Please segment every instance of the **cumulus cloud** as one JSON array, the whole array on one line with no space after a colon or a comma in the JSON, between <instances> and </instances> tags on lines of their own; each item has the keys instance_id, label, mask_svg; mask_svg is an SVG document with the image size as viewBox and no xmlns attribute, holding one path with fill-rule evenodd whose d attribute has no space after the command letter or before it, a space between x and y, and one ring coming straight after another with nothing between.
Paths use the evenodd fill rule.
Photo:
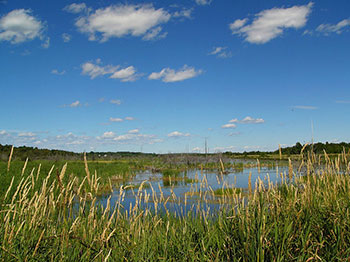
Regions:
<instances>
[{"instance_id":1,"label":"cumulus cloud","mask_svg":"<svg viewBox=\"0 0 350 262\"><path fill-rule=\"evenodd\" d=\"M192 152L200 152L203 150L199 147L194 147L193 149L192 147Z\"/></svg>"},{"instance_id":2,"label":"cumulus cloud","mask_svg":"<svg viewBox=\"0 0 350 262\"><path fill-rule=\"evenodd\" d=\"M322 24L317 27L316 31L317 31L324 34L324 35L328 35L332 33L334 33L341 34L345 29L350 27L350 19L345 19L335 24Z\"/></svg>"},{"instance_id":3,"label":"cumulus cloud","mask_svg":"<svg viewBox=\"0 0 350 262\"><path fill-rule=\"evenodd\" d=\"M115 79L119 79L123 82L127 82L136 80L137 77L136 70L133 66L129 66L129 67L122 69L119 70L113 73L110 77L110 78Z\"/></svg>"},{"instance_id":4,"label":"cumulus cloud","mask_svg":"<svg viewBox=\"0 0 350 262\"><path fill-rule=\"evenodd\" d=\"M102 136L98 137L98 139L111 139L117 136L116 135L115 133L111 131L106 131L108 132L104 132Z\"/></svg>"},{"instance_id":5,"label":"cumulus cloud","mask_svg":"<svg viewBox=\"0 0 350 262\"><path fill-rule=\"evenodd\" d=\"M181 81L195 77L202 73L202 70L197 70L196 71L194 67L188 67L186 64L184 67L177 71L173 69L167 68L162 69L160 72L154 72L149 75L148 79L151 80L155 80L160 79L164 82L176 82Z\"/></svg>"},{"instance_id":6,"label":"cumulus cloud","mask_svg":"<svg viewBox=\"0 0 350 262\"><path fill-rule=\"evenodd\" d=\"M144 35L142 39L146 41L153 40L158 40L166 37L168 33L166 32L160 34L162 30L162 29L161 25L150 30Z\"/></svg>"},{"instance_id":7,"label":"cumulus cloud","mask_svg":"<svg viewBox=\"0 0 350 262\"><path fill-rule=\"evenodd\" d=\"M292 109L296 109L307 110L314 110L318 109L318 107L306 105L295 105L297 106L292 106Z\"/></svg>"},{"instance_id":8,"label":"cumulus cloud","mask_svg":"<svg viewBox=\"0 0 350 262\"><path fill-rule=\"evenodd\" d=\"M63 10L69 12L69 13L73 13L75 14L80 13L84 11L87 11L88 10L86 4L84 3L77 4L75 3L70 4L72 5L68 5L63 8Z\"/></svg>"},{"instance_id":9,"label":"cumulus cloud","mask_svg":"<svg viewBox=\"0 0 350 262\"><path fill-rule=\"evenodd\" d=\"M124 5L120 4L118 5L114 5L104 8L98 9L94 12L89 12L77 19L75 24L80 32L87 34L89 36L89 40L93 41L98 40L104 42L114 37L119 38L130 35L137 37L141 37L147 35L148 33L162 24L166 23L170 20L171 16L168 12L161 8L156 10L151 4L130 5L126 4ZM154 33L152 37L157 37ZM159 35L160 29L158 33Z\"/></svg>"},{"instance_id":10,"label":"cumulus cloud","mask_svg":"<svg viewBox=\"0 0 350 262\"><path fill-rule=\"evenodd\" d=\"M63 75L67 72L64 70L63 70L60 72L59 70L55 69L54 68L51 72L52 74L59 75Z\"/></svg>"},{"instance_id":11,"label":"cumulus cloud","mask_svg":"<svg viewBox=\"0 0 350 262\"><path fill-rule=\"evenodd\" d=\"M49 48L50 44L50 39L51 38L47 37L44 42L43 42L41 46L46 49Z\"/></svg>"},{"instance_id":12,"label":"cumulus cloud","mask_svg":"<svg viewBox=\"0 0 350 262\"><path fill-rule=\"evenodd\" d=\"M133 117L127 116L129 117L125 117L125 120L130 121L132 121L136 119Z\"/></svg>"},{"instance_id":13,"label":"cumulus cloud","mask_svg":"<svg viewBox=\"0 0 350 262\"><path fill-rule=\"evenodd\" d=\"M139 133L139 129L131 129L133 130L129 130L128 133L131 134L135 134Z\"/></svg>"},{"instance_id":14,"label":"cumulus cloud","mask_svg":"<svg viewBox=\"0 0 350 262\"><path fill-rule=\"evenodd\" d=\"M211 0L195 0L196 4L201 5L208 5L213 1Z\"/></svg>"},{"instance_id":15,"label":"cumulus cloud","mask_svg":"<svg viewBox=\"0 0 350 262\"><path fill-rule=\"evenodd\" d=\"M237 147L235 146L229 146L225 147L215 147L214 150L213 148L214 152L219 152L232 151L237 149Z\"/></svg>"},{"instance_id":16,"label":"cumulus cloud","mask_svg":"<svg viewBox=\"0 0 350 262\"><path fill-rule=\"evenodd\" d=\"M102 76L108 74L112 74L117 71L118 67L119 66L106 65L108 66L101 66L97 64L95 64L91 62L87 62L82 65L82 74L87 75L89 75L91 79L93 79L99 76Z\"/></svg>"},{"instance_id":17,"label":"cumulus cloud","mask_svg":"<svg viewBox=\"0 0 350 262\"><path fill-rule=\"evenodd\" d=\"M8 135L8 133L4 130L0 130L0 135L3 136Z\"/></svg>"},{"instance_id":18,"label":"cumulus cloud","mask_svg":"<svg viewBox=\"0 0 350 262\"><path fill-rule=\"evenodd\" d=\"M235 123L252 124L257 124L264 123L265 121L264 119L260 118L253 118L249 116L246 117L241 120L239 120L236 118L230 120L229 123Z\"/></svg>"},{"instance_id":19,"label":"cumulus cloud","mask_svg":"<svg viewBox=\"0 0 350 262\"><path fill-rule=\"evenodd\" d=\"M61 107L69 107L74 108L83 106L83 104L78 100L76 101L75 101L70 104L65 104ZM85 105L86 106L88 106L87 102Z\"/></svg>"},{"instance_id":20,"label":"cumulus cloud","mask_svg":"<svg viewBox=\"0 0 350 262\"><path fill-rule=\"evenodd\" d=\"M209 53L209 55L214 55L219 58L228 58L232 56L232 53L226 49L228 48L226 47L214 47L212 52Z\"/></svg>"},{"instance_id":21,"label":"cumulus cloud","mask_svg":"<svg viewBox=\"0 0 350 262\"><path fill-rule=\"evenodd\" d=\"M102 60L98 59L97 58L96 63L91 62L87 62L82 65L82 74L90 76L91 79L93 79L100 76L109 75L109 78L116 79L118 79L123 82L135 81L139 76L136 72L136 69L132 66L131 66L124 68L120 68L121 66L117 65L119 66L108 65L104 66L100 65Z\"/></svg>"},{"instance_id":22,"label":"cumulus cloud","mask_svg":"<svg viewBox=\"0 0 350 262\"><path fill-rule=\"evenodd\" d=\"M249 116L246 117L240 121L240 123L249 124L257 124L266 122L263 120L265 119L260 118L256 118L256 119Z\"/></svg>"},{"instance_id":23,"label":"cumulus cloud","mask_svg":"<svg viewBox=\"0 0 350 262\"><path fill-rule=\"evenodd\" d=\"M247 18L243 19L238 19L233 22L234 23L229 24L230 29L233 31L237 30L237 29L241 28L245 25L248 20Z\"/></svg>"},{"instance_id":24,"label":"cumulus cloud","mask_svg":"<svg viewBox=\"0 0 350 262\"><path fill-rule=\"evenodd\" d=\"M262 44L266 43L282 34L285 29L290 28L298 29L305 26L313 4L311 1L308 5L296 6L288 8L276 8L265 10L257 14L253 21L249 24L247 24L248 18L236 20L232 23L229 26L233 34L242 35L248 43Z\"/></svg>"},{"instance_id":25,"label":"cumulus cloud","mask_svg":"<svg viewBox=\"0 0 350 262\"><path fill-rule=\"evenodd\" d=\"M169 133L167 136L171 138L187 137L191 136L190 135L190 133L182 133L178 131L174 131L174 132Z\"/></svg>"},{"instance_id":26,"label":"cumulus cloud","mask_svg":"<svg viewBox=\"0 0 350 262\"><path fill-rule=\"evenodd\" d=\"M236 124L230 123L228 124L222 125L221 128L226 129L232 129L237 127Z\"/></svg>"},{"instance_id":27,"label":"cumulus cloud","mask_svg":"<svg viewBox=\"0 0 350 262\"><path fill-rule=\"evenodd\" d=\"M125 134L115 137L113 140L120 143L127 144L151 144L158 143L163 141L162 139L158 139L156 135L141 134L137 133L138 134L133 134L127 133L129 134Z\"/></svg>"},{"instance_id":28,"label":"cumulus cloud","mask_svg":"<svg viewBox=\"0 0 350 262\"><path fill-rule=\"evenodd\" d=\"M31 10L21 9L16 9L1 17L0 20L0 41L8 41L13 44L16 44L32 40L36 38L43 39L43 32L45 29L45 24L33 16Z\"/></svg>"},{"instance_id":29,"label":"cumulus cloud","mask_svg":"<svg viewBox=\"0 0 350 262\"><path fill-rule=\"evenodd\" d=\"M237 136L241 134L240 132L232 132L227 135L229 136Z\"/></svg>"},{"instance_id":30,"label":"cumulus cloud","mask_svg":"<svg viewBox=\"0 0 350 262\"><path fill-rule=\"evenodd\" d=\"M109 103L117 105L121 105L122 101L121 103L121 100L117 99L113 99L109 101L111 102ZM104 101L103 99L102 102Z\"/></svg>"},{"instance_id":31,"label":"cumulus cloud","mask_svg":"<svg viewBox=\"0 0 350 262\"><path fill-rule=\"evenodd\" d=\"M70 34L66 33L63 33L62 36L63 42L67 43L71 41L71 37L72 38Z\"/></svg>"},{"instance_id":32,"label":"cumulus cloud","mask_svg":"<svg viewBox=\"0 0 350 262\"><path fill-rule=\"evenodd\" d=\"M109 121L110 119L110 122L121 122L125 121L121 118L116 118L110 117Z\"/></svg>"},{"instance_id":33,"label":"cumulus cloud","mask_svg":"<svg viewBox=\"0 0 350 262\"><path fill-rule=\"evenodd\" d=\"M46 133L42 132L36 133L24 131L22 132L11 132L3 130L0 130L0 144L12 144L16 146L39 146L42 148L61 149L65 150L84 151L88 148L92 150L97 147L114 146L123 144L126 145L131 145L133 144L138 145L159 143L164 140L158 138L156 135L135 133L130 133L118 135L112 131L106 131L100 136L76 135L71 132L55 135L45 135Z\"/></svg>"},{"instance_id":34,"label":"cumulus cloud","mask_svg":"<svg viewBox=\"0 0 350 262\"><path fill-rule=\"evenodd\" d=\"M185 8L179 11L176 11L173 15L173 17L178 17L182 18L180 17L187 18L191 18L191 17L193 10L192 8L188 9Z\"/></svg>"},{"instance_id":35,"label":"cumulus cloud","mask_svg":"<svg viewBox=\"0 0 350 262\"><path fill-rule=\"evenodd\" d=\"M81 105L80 101L76 101L72 103L71 102L70 107L76 107L81 106Z\"/></svg>"},{"instance_id":36,"label":"cumulus cloud","mask_svg":"<svg viewBox=\"0 0 350 262\"><path fill-rule=\"evenodd\" d=\"M37 135L35 133L31 132L22 132L18 133L18 136L21 137L34 137Z\"/></svg>"}]
</instances>

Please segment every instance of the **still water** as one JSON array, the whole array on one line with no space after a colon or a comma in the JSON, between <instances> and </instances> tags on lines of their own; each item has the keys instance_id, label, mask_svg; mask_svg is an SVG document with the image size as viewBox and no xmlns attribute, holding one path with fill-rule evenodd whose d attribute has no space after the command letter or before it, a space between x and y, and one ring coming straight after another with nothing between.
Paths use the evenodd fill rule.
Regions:
<instances>
[{"instance_id":1,"label":"still water","mask_svg":"<svg viewBox=\"0 0 350 262\"><path fill-rule=\"evenodd\" d=\"M256 168L258 167L243 168L239 170L232 170L224 174L212 171L190 170L181 173L176 176L169 177L159 173L144 172L136 174L131 181L129 181L122 186L127 189L121 191L116 187L112 194L103 196L97 202L105 206L109 197L110 203L112 207L120 202L124 210L130 212L137 202L140 208L146 208L150 210L170 211L178 215L184 214L191 210L195 213L194 206L196 202L197 213L199 205L202 211L216 211L223 206L221 201L219 200L222 196L213 197L213 193L202 205L198 192L202 196L205 192L209 193L221 188L241 188L242 192L247 190L248 186L249 175L251 174L252 190L256 185L255 181L262 180L266 186L269 181L275 184L281 183L281 174L288 174L288 167L284 166L280 167L266 167ZM154 194L163 204L155 206ZM142 191L138 189L142 182L143 183ZM148 200L143 200L149 194ZM195 192L195 194L188 193Z\"/></svg>"}]
</instances>

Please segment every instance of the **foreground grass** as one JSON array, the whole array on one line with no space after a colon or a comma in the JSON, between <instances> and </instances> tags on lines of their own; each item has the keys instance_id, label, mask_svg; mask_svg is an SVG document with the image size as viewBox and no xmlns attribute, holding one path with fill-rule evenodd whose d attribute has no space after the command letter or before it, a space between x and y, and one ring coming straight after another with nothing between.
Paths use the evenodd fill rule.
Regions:
<instances>
[{"instance_id":1,"label":"foreground grass","mask_svg":"<svg viewBox=\"0 0 350 262\"><path fill-rule=\"evenodd\" d=\"M109 200L105 207L95 204L99 178L85 169L85 176L77 185L76 178L72 178L67 175L64 166L57 175L52 172L42 179L34 173L25 176L20 173L1 173L2 178L8 175L12 183L0 197L0 261L7 261L200 261L346 261L350 256L350 178L346 169L349 165L345 156L333 161L329 160L321 171L311 159L306 160L308 176L293 179L294 183L289 183L287 177L282 185L276 186L270 183L265 186L260 180L255 189L246 199L236 190L222 190L223 197L219 197L222 207L220 212L205 212L210 206L209 199L215 196L215 192L199 191L198 202L192 203L192 211L177 213L169 212L167 203L171 201L181 209L185 204L174 195L167 198L155 193L148 194L143 188L145 184L140 185L134 206L123 208L123 196L126 192L121 188L119 201L112 207ZM345 168L343 174L339 174L340 162Z\"/></svg>"}]
</instances>

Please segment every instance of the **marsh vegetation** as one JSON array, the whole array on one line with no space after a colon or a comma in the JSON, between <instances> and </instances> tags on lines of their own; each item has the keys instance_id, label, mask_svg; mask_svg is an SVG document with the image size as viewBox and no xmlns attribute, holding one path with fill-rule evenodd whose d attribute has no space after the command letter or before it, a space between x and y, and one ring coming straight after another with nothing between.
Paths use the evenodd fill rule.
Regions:
<instances>
[{"instance_id":1,"label":"marsh vegetation","mask_svg":"<svg viewBox=\"0 0 350 262\"><path fill-rule=\"evenodd\" d=\"M206 261L346 261L350 255L350 177L350 156L345 152L331 158L325 153L321 155L311 153L295 155L296 161L279 162L247 161L232 162L219 161L205 166L201 164L188 168L181 164L129 160L106 162L82 161L65 163L59 162L13 161L1 162L0 226L0 260L5 261L148 261L152 260L179 261L183 260Z\"/></svg>"}]
</instances>

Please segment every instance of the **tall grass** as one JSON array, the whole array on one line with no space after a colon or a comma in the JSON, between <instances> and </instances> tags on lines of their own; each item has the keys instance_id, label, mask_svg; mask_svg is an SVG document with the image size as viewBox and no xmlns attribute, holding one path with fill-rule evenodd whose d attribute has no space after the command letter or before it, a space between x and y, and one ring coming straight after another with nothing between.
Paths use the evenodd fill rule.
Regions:
<instances>
[{"instance_id":1,"label":"tall grass","mask_svg":"<svg viewBox=\"0 0 350 262\"><path fill-rule=\"evenodd\" d=\"M325 164L321 164L318 157L312 154L301 162L300 170L305 170L305 176L297 176L293 171L291 161L288 174L283 174L283 183L278 185L269 182L264 184L261 180L255 181L255 189L251 185L254 181L249 182L248 194L243 195L240 190L226 190L223 183L222 195L218 198L204 177L198 188L193 189L183 197L173 194L166 196L161 192L157 194L150 184L141 183L135 195L135 205L124 206L125 191L122 186L119 191L118 201L112 206L110 197L105 206L99 205L96 196L100 186L100 179L96 172L91 172L87 160L82 167L86 174L80 179L67 173L69 165L64 165L57 173L53 167L43 176L43 169L33 169L27 174L25 166L20 170L1 173L1 179L7 179L8 186L0 197L0 261L196 261L347 261L350 256L350 184L348 156L345 152L332 160L324 153ZM211 211L213 200L217 200L218 211ZM180 212L171 212L170 205L177 207ZM152 188L148 194L144 187Z\"/></svg>"}]
</instances>

